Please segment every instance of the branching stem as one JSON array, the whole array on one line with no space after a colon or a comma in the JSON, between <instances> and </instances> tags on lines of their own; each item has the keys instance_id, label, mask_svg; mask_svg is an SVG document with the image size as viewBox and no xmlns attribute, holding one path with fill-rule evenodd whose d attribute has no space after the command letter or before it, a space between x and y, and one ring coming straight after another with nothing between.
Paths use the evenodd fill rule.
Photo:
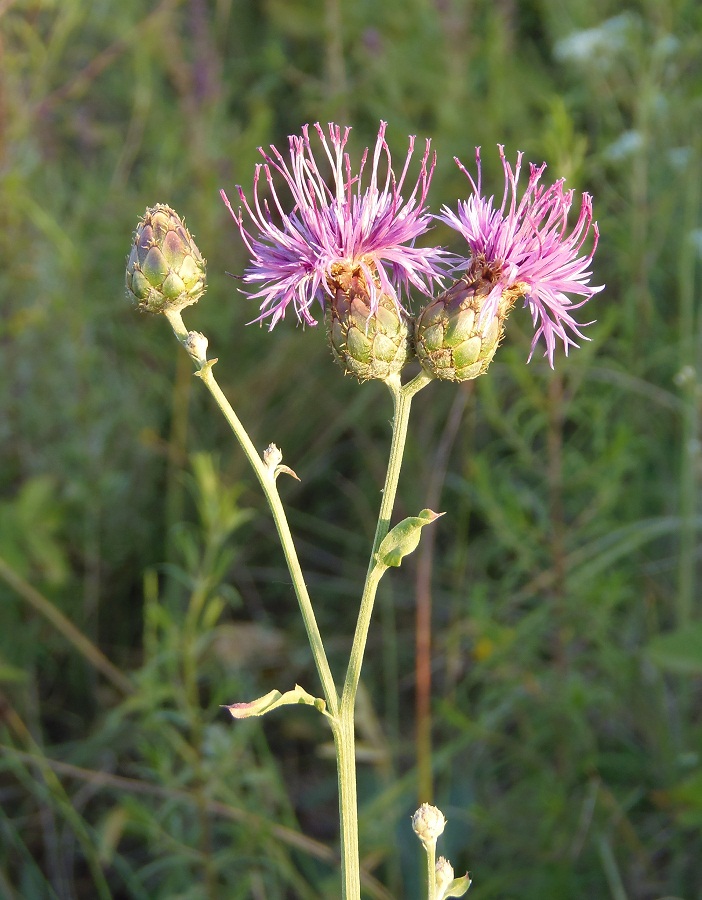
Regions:
<instances>
[{"instance_id":1,"label":"branching stem","mask_svg":"<svg viewBox=\"0 0 702 900\"><path fill-rule=\"evenodd\" d=\"M276 486L276 472L264 462L216 381L212 369L216 360L206 361L203 357L201 344L197 351L179 313L166 313L176 336L190 354L198 368L196 374L207 387L238 440L263 489L273 516L300 608L327 705L336 748L339 794L343 900L360 900L361 889L355 754L355 703L377 588L384 569L378 563L376 557L379 546L388 533L401 470L412 400L415 394L431 381L432 377L422 372L403 387L398 376L386 382L393 398L394 411L389 461L378 519L342 694L337 693L284 510Z\"/></svg>"}]
</instances>

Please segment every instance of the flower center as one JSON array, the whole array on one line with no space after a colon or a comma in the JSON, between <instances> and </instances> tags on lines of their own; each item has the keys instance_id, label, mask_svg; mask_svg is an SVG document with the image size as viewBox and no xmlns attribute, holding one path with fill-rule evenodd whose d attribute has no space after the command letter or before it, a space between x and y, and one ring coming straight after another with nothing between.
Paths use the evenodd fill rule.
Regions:
<instances>
[{"instance_id":1,"label":"flower center","mask_svg":"<svg viewBox=\"0 0 702 900\"><path fill-rule=\"evenodd\" d=\"M472 260L462 279L467 289L473 292L476 297L487 296L502 279L505 267L503 262L499 260L488 260L484 254L477 254ZM499 302L498 313L504 317L510 310L518 298L528 292L530 286L524 282L516 282L504 288Z\"/></svg>"},{"instance_id":2,"label":"flower center","mask_svg":"<svg viewBox=\"0 0 702 900\"><path fill-rule=\"evenodd\" d=\"M327 285L333 293L340 291L347 294L351 292L356 295L363 294L367 297L370 293L367 282L366 274L362 265L358 261L340 260L332 264L330 273L327 277ZM368 269L375 275L376 271L375 263L366 257L363 261ZM376 278L376 287L380 285Z\"/></svg>"},{"instance_id":3,"label":"flower center","mask_svg":"<svg viewBox=\"0 0 702 900\"><path fill-rule=\"evenodd\" d=\"M478 254L472 258L463 278L467 287L476 294L490 293L492 289L499 281L503 273L504 265L501 261L489 260L482 254Z\"/></svg>"}]
</instances>

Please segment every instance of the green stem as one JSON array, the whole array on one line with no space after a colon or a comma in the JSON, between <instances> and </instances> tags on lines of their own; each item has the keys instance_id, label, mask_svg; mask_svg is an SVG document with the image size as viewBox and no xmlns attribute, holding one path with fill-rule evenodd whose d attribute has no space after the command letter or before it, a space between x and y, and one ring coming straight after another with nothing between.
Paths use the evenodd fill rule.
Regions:
<instances>
[{"instance_id":1,"label":"green stem","mask_svg":"<svg viewBox=\"0 0 702 900\"><path fill-rule=\"evenodd\" d=\"M436 842L434 841L424 845L426 853L427 871L427 896L428 900L435 900L436 890Z\"/></svg>"},{"instance_id":2,"label":"green stem","mask_svg":"<svg viewBox=\"0 0 702 900\"><path fill-rule=\"evenodd\" d=\"M342 900L360 900L361 892L356 777L354 712L351 708L340 711L338 718L333 725L336 756L339 798L341 866L342 870Z\"/></svg>"},{"instance_id":3,"label":"green stem","mask_svg":"<svg viewBox=\"0 0 702 900\"><path fill-rule=\"evenodd\" d=\"M316 667L321 681L328 710L332 716L336 716L339 708L339 699L305 582L283 506L277 490L275 472L264 463L239 419L215 379L212 368L217 359L205 362L192 357L200 369L196 373L207 387L238 440L261 485L272 513L303 619ZM185 344L189 335L179 313L166 313L178 340Z\"/></svg>"},{"instance_id":4,"label":"green stem","mask_svg":"<svg viewBox=\"0 0 702 900\"><path fill-rule=\"evenodd\" d=\"M411 405L414 395L431 381L432 377L423 372L405 386L400 386L399 382L387 382L394 402L393 432L388 466L377 525L373 544L355 633L341 701L341 709L354 706L370 622L380 575L376 569L376 554L380 544L388 532L398 484L406 440Z\"/></svg>"},{"instance_id":5,"label":"green stem","mask_svg":"<svg viewBox=\"0 0 702 900\"><path fill-rule=\"evenodd\" d=\"M392 395L394 404L393 429L389 460L378 520L340 705L337 725L334 729L338 773L342 863L342 900L360 900L360 865L358 841L358 816L356 782L354 713L356 697L374 603L382 571L376 564L376 554L381 542L388 533L395 500L405 445L412 398L433 379L423 372L403 387L398 380L387 383Z\"/></svg>"},{"instance_id":6,"label":"green stem","mask_svg":"<svg viewBox=\"0 0 702 900\"><path fill-rule=\"evenodd\" d=\"M228 401L217 384L212 371L213 361L205 361L202 345L196 349L190 342L191 337L201 337L188 332L179 313L166 313L176 335L198 366L197 374L208 388L233 431L258 478L270 506L289 569L326 699L336 748L339 796L343 900L359 900L361 890L356 779L354 711L361 670L376 593L382 572L376 561L376 554L381 542L388 533L401 469L412 399L414 395L431 381L432 377L422 372L406 385L401 385L399 375L387 383L392 395L394 407L393 430L389 461L376 530L341 700L336 690L283 508L276 487L276 473L263 462Z\"/></svg>"}]
</instances>

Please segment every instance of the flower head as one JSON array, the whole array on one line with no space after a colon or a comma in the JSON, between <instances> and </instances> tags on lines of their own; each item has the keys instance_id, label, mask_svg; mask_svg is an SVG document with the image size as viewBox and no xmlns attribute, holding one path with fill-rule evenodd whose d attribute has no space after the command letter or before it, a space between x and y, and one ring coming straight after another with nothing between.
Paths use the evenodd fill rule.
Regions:
<instances>
[{"instance_id":1,"label":"flower head","mask_svg":"<svg viewBox=\"0 0 702 900\"><path fill-rule=\"evenodd\" d=\"M450 862L444 856L440 856L436 862L435 868L436 886L439 896L445 896L445 892L448 887L454 880L454 870Z\"/></svg>"},{"instance_id":2,"label":"flower head","mask_svg":"<svg viewBox=\"0 0 702 900\"><path fill-rule=\"evenodd\" d=\"M127 296L142 312L161 313L177 312L187 306L196 303L205 291L206 273L206 263L183 221L172 208L164 204L157 204L153 207L147 208L134 233L126 268L126 282Z\"/></svg>"},{"instance_id":3,"label":"flower head","mask_svg":"<svg viewBox=\"0 0 702 900\"><path fill-rule=\"evenodd\" d=\"M437 248L416 248L413 241L431 226L431 217L425 210L425 202L435 165L435 155L430 158L430 143L427 139L418 177L406 201L402 196L416 138L410 137L407 155L399 179L393 172L391 154L385 138L386 123L381 121L366 186L363 182L369 151L367 147L355 174L346 147L350 130L330 123L327 134L317 122L314 127L322 156L327 159L331 169L331 187L320 170L313 149L309 126L303 127L301 136L289 136L289 160L272 145L270 154L259 148L264 160L255 170L252 204L239 186L239 197L253 225L253 234L244 224L242 211L235 212L223 190L221 195L237 224L253 260L243 276L244 282L258 287L248 295L261 301L258 321L269 318L271 329L283 316L291 303L299 319L307 324L316 324L310 310L316 299L324 306L327 298L333 298L340 286L339 275L363 280L373 314L377 310L380 296L388 297L402 310L402 295L411 285L427 295L441 278L444 253ZM276 174L282 178L290 193L290 204L281 199L273 183ZM258 195L262 171L267 182L273 214L268 201Z\"/></svg>"},{"instance_id":4,"label":"flower head","mask_svg":"<svg viewBox=\"0 0 702 900\"><path fill-rule=\"evenodd\" d=\"M571 313L604 288L588 286L591 274L589 269L599 238L598 225L592 221L592 200L589 194L583 193L578 221L568 233L567 220L575 192L564 189L563 178L548 186L539 183L546 167L530 165L529 181L521 200L517 203L517 189L523 154L519 152L514 170L505 158L503 145L498 145L506 180L501 205L496 209L493 196L486 200L482 195L480 150L476 149L477 183L459 160L454 160L470 181L473 191L466 201L459 201L457 214L445 206L438 218L459 232L467 241L471 256L460 268L466 270L465 281L470 284L479 281L486 296L481 312L481 320L488 324L495 316L505 294L511 303L522 295L531 312L535 331L529 359L542 336L546 346L545 353L552 367L556 340L562 340L567 356L569 346L578 346L571 335L585 339ZM591 227L594 235L593 246L589 253L580 253ZM585 298L573 304L567 294L572 294Z\"/></svg>"},{"instance_id":5,"label":"flower head","mask_svg":"<svg viewBox=\"0 0 702 900\"><path fill-rule=\"evenodd\" d=\"M412 817L412 827L416 835L425 846L428 845L435 846L438 838L443 832L446 824L446 820L443 814L438 808L427 803L423 803L415 812Z\"/></svg>"}]
</instances>

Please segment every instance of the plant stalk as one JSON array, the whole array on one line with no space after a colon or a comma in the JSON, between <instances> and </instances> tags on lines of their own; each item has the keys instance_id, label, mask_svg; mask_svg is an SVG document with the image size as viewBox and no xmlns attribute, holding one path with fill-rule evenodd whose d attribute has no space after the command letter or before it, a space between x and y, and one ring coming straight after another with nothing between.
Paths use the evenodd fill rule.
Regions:
<instances>
[{"instance_id":1,"label":"plant stalk","mask_svg":"<svg viewBox=\"0 0 702 900\"><path fill-rule=\"evenodd\" d=\"M427 896L428 900L435 900L436 892L436 840L424 845L426 853L427 873Z\"/></svg>"},{"instance_id":2,"label":"plant stalk","mask_svg":"<svg viewBox=\"0 0 702 900\"><path fill-rule=\"evenodd\" d=\"M360 862L358 840L358 819L355 754L355 703L363 660L377 589L382 573L376 562L376 553L389 528L397 490L406 440L412 400L415 394L431 381L432 377L423 372L405 386L401 385L399 379L387 382L394 403L393 428L388 465L377 525L341 700L337 724L334 732L338 772L342 863L342 900L360 900Z\"/></svg>"},{"instance_id":3,"label":"plant stalk","mask_svg":"<svg viewBox=\"0 0 702 900\"><path fill-rule=\"evenodd\" d=\"M389 460L378 519L355 633L341 700L341 709L354 706L373 607L380 576L376 571L376 553L382 541L388 532L396 495L406 440L412 400L415 394L433 380L431 376L423 372L402 387L398 381L388 383L394 403L393 429Z\"/></svg>"},{"instance_id":4,"label":"plant stalk","mask_svg":"<svg viewBox=\"0 0 702 900\"><path fill-rule=\"evenodd\" d=\"M354 711L351 707L341 711L333 726L336 756L339 800L341 869L342 879L342 900L360 900L361 891L356 774Z\"/></svg>"},{"instance_id":5,"label":"plant stalk","mask_svg":"<svg viewBox=\"0 0 702 900\"><path fill-rule=\"evenodd\" d=\"M341 699L336 689L285 514L276 486L276 472L267 466L259 455L240 421L214 378L212 367L217 360L207 361L191 349L188 342L191 335L184 326L180 313L166 313L176 336L185 347L198 368L197 374L207 387L238 440L262 487L272 512L305 625L310 645L324 692L335 742L338 779L343 900L360 900L361 889L357 802L354 717L356 697L371 618L378 586L383 570L377 563L376 552L389 530L405 447L412 397L431 381L433 377L423 372L402 387L399 375L386 383L393 397L394 410L390 453L382 499L348 666Z\"/></svg>"},{"instance_id":6,"label":"plant stalk","mask_svg":"<svg viewBox=\"0 0 702 900\"><path fill-rule=\"evenodd\" d=\"M336 717L339 707L339 699L318 626L285 513L276 485L276 475L263 461L215 378L212 369L216 360L206 362L197 360L193 357L199 369L196 373L210 392L236 437L255 473L267 499L277 530L302 616L329 713ZM180 313L166 313L177 338L184 344L190 334L185 327Z\"/></svg>"}]
</instances>

